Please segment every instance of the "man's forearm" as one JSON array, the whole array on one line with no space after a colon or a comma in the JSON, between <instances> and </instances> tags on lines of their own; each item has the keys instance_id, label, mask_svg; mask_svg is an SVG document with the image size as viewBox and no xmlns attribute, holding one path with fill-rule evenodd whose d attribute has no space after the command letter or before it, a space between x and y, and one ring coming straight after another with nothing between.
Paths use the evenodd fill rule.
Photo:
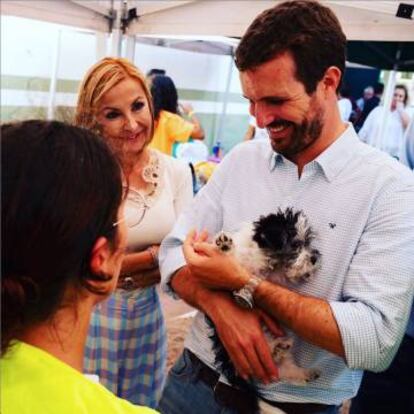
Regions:
<instances>
[{"instance_id":1,"label":"man's forearm","mask_svg":"<svg viewBox=\"0 0 414 414\"><path fill-rule=\"evenodd\" d=\"M255 292L255 302L270 315L307 341L340 356L345 357L341 336L329 303L321 299L301 295L288 289L264 280L257 288ZM191 276L189 269L185 266L176 272L171 281L171 285L175 292L187 303L209 315L218 310L216 301L229 300L228 294L222 291L212 291L204 287Z\"/></svg>"},{"instance_id":2,"label":"man's forearm","mask_svg":"<svg viewBox=\"0 0 414 414\"><path fill-rule=\"evenodd\" d=\"M260 307L286 326L294 331L298 335L307 341L322 348L342 357L345 357L345 352L343 346L340 332L330 306L327 301L320 299L301 295L281 286L265 281L260 283L255 292L255 301Z\"/></svg>"},{"instance_id":3,"label":"man's forearm","mask_svg":"<svg viewBox=\"0 0 414 414\"><path fill-rule=\"evenodd\" d=\"M192 277L190 271L186 265L180 269L172 276L170 284L175 293L183 300L191 306L211 316L211 312L218 309L212 303L221 300L229 300L227 293L219 291L213 291L205 287Z\"/></svg>"}]
</instances>

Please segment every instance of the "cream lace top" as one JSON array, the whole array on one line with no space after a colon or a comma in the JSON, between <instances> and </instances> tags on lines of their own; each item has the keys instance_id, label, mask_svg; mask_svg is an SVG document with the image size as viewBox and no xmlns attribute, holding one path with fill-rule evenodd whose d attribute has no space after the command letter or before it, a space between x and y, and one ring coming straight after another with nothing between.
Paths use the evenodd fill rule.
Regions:
<instances>
[{"instance_id":1,"label":"cream lace top","mask_svg":"<svg viewBox=\"0 0 414 414\"><path fill-rule=\"evenodd\" d=\"M153 244L159 244L170 230L181 211L190 203L193 195L192 190L192 180L190 168L187 164L155 150L151 150L150 159L143 171L143 179L150 184L145 191L130 188L125 207L125 215L137 214L139 221L143 214L142 222L128 229L127 243L129 251L140 251Z\"/></svg>"}]
</instances>

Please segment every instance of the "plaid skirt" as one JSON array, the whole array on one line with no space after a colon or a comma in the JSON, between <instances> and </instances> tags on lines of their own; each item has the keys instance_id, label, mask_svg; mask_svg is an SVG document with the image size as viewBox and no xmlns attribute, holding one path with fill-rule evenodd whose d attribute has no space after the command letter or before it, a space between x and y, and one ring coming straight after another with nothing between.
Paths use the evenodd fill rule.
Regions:
<instances>
[{"instance_id":1,"label":"plaid skirt","mask_svg":"<svg viewBox=\"0 0 414 414\"><path fill-rule=\"evenodd\" d=\"M158 294L155 287L150 287L133 291L126 291L117 289L109 299L97 305L92 315L86 347L84 366L85 373L99 375L99 382L118 396L136 404L155 408L160 398L166 375L167 342L165 325Z\"/></svg>"}]
</instances>

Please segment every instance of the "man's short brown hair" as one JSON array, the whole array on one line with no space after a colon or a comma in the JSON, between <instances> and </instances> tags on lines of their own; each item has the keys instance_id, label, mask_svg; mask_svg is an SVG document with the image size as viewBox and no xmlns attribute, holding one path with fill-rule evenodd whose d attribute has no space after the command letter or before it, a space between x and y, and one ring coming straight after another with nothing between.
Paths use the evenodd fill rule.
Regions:
<instances>
[{"instance_id":1,"label":"man's short brown hair","mask_svg":"<svg viewBox=\"0 0 414 414\"><path fill-rule=\"evenodd\" d=\"M316 89L317 84L323 77L327 68L331 66L336 66L344 73L345 68L346 38L337 18L331 10L314 1L299 0L285 2L263 12L253 21L242 38L236 52L236 65L240 71L251 70L285 52L291 53L296 65L296 78L303 83L308 94L313 93Z\"/></svg>"}]
</instances>

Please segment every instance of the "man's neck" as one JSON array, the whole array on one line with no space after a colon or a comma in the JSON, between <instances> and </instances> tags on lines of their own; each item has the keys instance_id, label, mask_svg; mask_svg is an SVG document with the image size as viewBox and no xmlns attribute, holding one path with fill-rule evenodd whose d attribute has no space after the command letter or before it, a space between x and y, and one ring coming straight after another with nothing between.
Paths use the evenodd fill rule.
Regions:
<instances>
[{"instance_id":1,"label":"man's neck","mask_svg":"<svg viewBox=\"0 0 414 414\"><path fill-rule=\"evenodd\" d=\"M292 161L298 166L298 176L301 177L304 166L315 159L337 140L347 128L347 124L342 121L338 113L336 111L331 114L329 121L325 121L324 127L319 138L303 151L296 156Z\"/></svg>"}]
</instances>

